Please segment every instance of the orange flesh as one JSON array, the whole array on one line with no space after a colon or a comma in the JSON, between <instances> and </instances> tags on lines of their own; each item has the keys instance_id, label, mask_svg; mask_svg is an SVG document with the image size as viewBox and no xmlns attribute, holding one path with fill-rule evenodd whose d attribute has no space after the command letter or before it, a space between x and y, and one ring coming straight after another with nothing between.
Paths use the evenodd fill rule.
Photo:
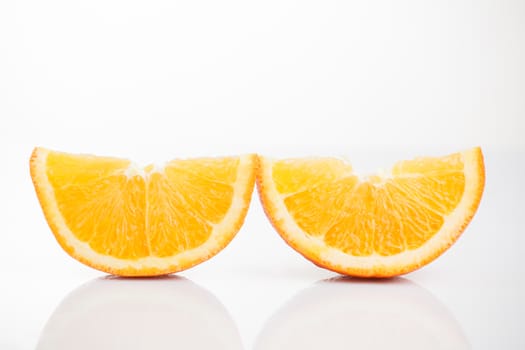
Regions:
<instances>
[{"instance_id":1,"label":"orange flesh","mask_svg":"<svg viewBox=\"0 0 525 350\"><path fill-rule=\"evenodd\" d=\"M274 165L272 175L277 189L284 197L285 206L297 224L307 235L321 239L328 245L355 256L369 256L373 254L389 256L420 247L432 237L442 226L447 215L454 210L462 197L465 187L464 165L461 154L454 154L447 157L437 158L424 158L400 162L393 166L390 177L374 176L363 180L353 174L351 166L337 159L323 159L300 162L277 161Z\"/></svg>"},{"instance_id":2,"label":"orange flesh","mask_svg":"<svg viewBox=\"0 0 525 350\"><path fill-rule=\"evenodd\" d=\"M168 163L161 172L155 171L153 165L144 169L145 175L127 175L126 171L130 165L130 161L111 158L93 157L79 157L60 153L50 153L47 158L47 175L54 192L58 208L71 232L81 241L87 243L96 252L124 259L137 259L150 256L159 257L167 257L199 246L209 238L214 225L223 219L230 207L233 196L233 187L239 162L238 158L227 158L203 160L179 160Z\"/></svg>"}]
</instances>

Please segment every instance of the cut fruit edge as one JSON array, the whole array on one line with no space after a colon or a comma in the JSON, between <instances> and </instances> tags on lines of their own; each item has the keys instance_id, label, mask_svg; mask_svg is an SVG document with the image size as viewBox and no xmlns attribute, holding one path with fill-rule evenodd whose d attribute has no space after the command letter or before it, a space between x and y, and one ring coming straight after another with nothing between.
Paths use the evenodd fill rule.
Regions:
<instances>
[{"instance_id":1,"label":"cut fruit edge","mask_svg":"<svg viewBox=\"0 0 525 350\"><path fill-rule=\"evenodd\" d=\"M89 244L78 239L68 227L61 214L55 199L54 190L50 183L46 173L46 162L49 152L55 152L48 149L36 147L31 155L30 164L31 175L36 192L47 222L56 239L62 248L71 256L86 265L107 273L124 276L148 276L163 275L178 272L189 268L209 259L225 248L238 232L244 222L251 199L255 180L255 170L256 155L252 154L239 156L239 163L236 180L234 184L233 200L228 211L222 221L215 225L207 241L203 244L197 247L169 257L156 257L152 256L141 258L135 260L121 259L98 253L90 248Z\"/></svg>"},{"instance_id":2,"label":"cut fruit edge","mask_svg":"<svg viewBox=\"0 0 525 350\"><path fill-rule=\"evenodd\" d=\"M479 146L459 153L463 156L465 183L465 187L462 198L455 209L446 217L443 226L425 243L421 247L390 256L375 255L358 257L347 254L337 249L327 246L322 239L307 235L297 224L287 209L281 195L277 190L272 174L273 166L275 159L258 156L257 173L256 181L260 199L265 212L271 223L285 242L307 259L319 266L342 274L361 277L389 277L404 274L415 270L431 262L443 253L458 239L472 219L479 205L484 188L485 180L485 173L483 155Z\"/></svg>"}]
</instances>

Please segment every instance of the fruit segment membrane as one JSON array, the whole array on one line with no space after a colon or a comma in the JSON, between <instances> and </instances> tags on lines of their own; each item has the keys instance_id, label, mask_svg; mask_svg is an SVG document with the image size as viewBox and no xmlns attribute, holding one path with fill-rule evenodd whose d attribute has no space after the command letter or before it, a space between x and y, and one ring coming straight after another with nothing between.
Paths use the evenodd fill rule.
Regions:
<instances>
[{"instance_id":1,"label":"fruit segment membrane","mask_svg":"<svg viewBox=\"0 0 525 350\"><path fill-rule=\"evenodd\" d=\"M80 240L87 243L96 252L124 259L137 259L150 256L159 257L167 257L202 245L211 235L214 225L222 221L228 211L232 201L234 190L232 186L236 179L239 159L234 157L227 158L188 160L177 160L166 163L162 168L148 166L139 170L127 160L101 157L83 157L80 162L76 156L59 153L50 153L47 159L47 176L53 189L58 208L71 232Z\"/></svg>"},{"instance_id":2,"label":"fruit segment membrane","mask_svg":"<svg viewBox=\"0 0 525 350\"><path fill-rule=\"evenodd\" d=\"M285 206L296 223L308 236L324 240L325 244L354 256L369 256L374 255L389 256L420 247L439 231L446 218L456 207L461 199L465 188L464 164L461 153L445 157L435 158L422 158L395 163L388 175L374 176L363 178L357 176L350 165L345 161L333 158L308 159L302 162L297 160L290 161L280 160L273 164L272 175L277 190L283 197Z\"/></svg>"}]
</instances>

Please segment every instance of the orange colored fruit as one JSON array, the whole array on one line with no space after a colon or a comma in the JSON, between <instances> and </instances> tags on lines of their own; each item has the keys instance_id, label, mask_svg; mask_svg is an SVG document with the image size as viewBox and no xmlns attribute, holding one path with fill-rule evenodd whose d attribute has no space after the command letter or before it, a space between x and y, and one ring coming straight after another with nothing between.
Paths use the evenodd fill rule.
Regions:
<instances>
[{"instance_id":1,"label":"orange colored fruit","mask_svg":"<svg viewBox=\"0 0 525 350\"><path fill-rule=\"evenodd\" d=\"M387 277L408 273L429 263L440 255L456 241L471 220L477 209L483 192L485 178L483 157L480 147L442 157L423 157L396 163L387 174L359 177L348 162L334 158L275 159L264 157L258 158L257 185L262 204L268 217L277 231L286 242L305 257L319 266L344 274L365 277Z\"/></svg>"},{"instance_id":2,"label":"orange colored fruit","mask_svg":"<svg viewBox=\"0 0 525 350\"><path fill-rule=\"evenodd\" d=\"M255 175L255 155L232 157L173 160L162 166L151 165L141 168L124 159L62 153L35 147L30 162L31 174L37 195L48 223L58 242L67 253L84 264L109 273L126 276L145 276L169 274L189 268L214 256L231 241L242 225L248 208L253 190Z\"/></svg>"}]
</instances>

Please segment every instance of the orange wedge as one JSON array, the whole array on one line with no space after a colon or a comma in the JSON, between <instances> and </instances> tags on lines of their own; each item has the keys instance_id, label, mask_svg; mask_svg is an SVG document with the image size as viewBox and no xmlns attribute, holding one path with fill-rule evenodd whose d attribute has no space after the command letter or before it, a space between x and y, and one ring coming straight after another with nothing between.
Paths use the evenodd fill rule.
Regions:
<instances>
[{"instance_id":1,"label":"orange wedge","mask_svg":"<svg viewBox=\"0 0 525 350\"><path fill-rule=\"evenodd\" d=\"M364 277L390 277L410 272L427 264L439 256L456 241L471 220L477 209L483 192L485 175L483 157L480 147L442 157L423 157L396 163L387 174L359 177L348 162L334 158L275 159L259 156L257 175L257 185L262 204L268 217L279 234L293 248L317 265L343 274Z\"/></svg>"},{"instance_id":2,"label":"orange wedge","mask_svg":"<svg viewBox=\"0 0 525 350\"><path fill-rule=\"evenodd\" d=\"M58 242L67 253L84 264L108 273L125 276L147 276L169 274L189 268L214 256L231 241L242 225L250 202L255 180L255 155L233 157L174 160L160 166L151 165L141 168L124 159L62 153L36 147L30 159L30 169L36 192L47 221Z\"/></svg>"}]
</instances>

